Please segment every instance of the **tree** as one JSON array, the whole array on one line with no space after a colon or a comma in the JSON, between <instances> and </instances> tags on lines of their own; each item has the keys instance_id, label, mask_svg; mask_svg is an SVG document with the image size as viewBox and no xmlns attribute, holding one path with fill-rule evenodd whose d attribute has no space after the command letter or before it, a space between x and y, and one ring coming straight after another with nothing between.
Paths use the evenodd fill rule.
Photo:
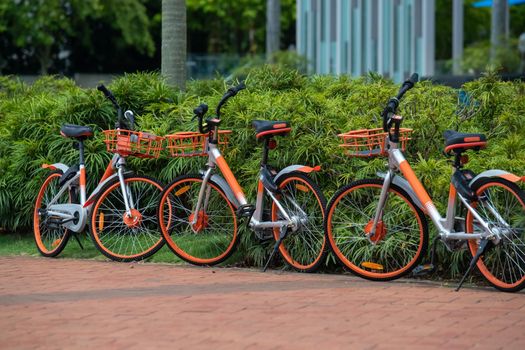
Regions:
<instances>
[{"instance_id":1,"label":"tree","mask_svg":"<svg viewBox=\"0 0 525 350\"><path fill-rule=\"evenodd\" d=\"M188 14L188 27L192 34L189 40L194 52L224 53L253 54L265 52L266 32L266 0L247 0L225 1L195 0L187 0ZM280 31L283 35L283 44L295 43L295 30L296 0L280 0L280 16L273 17L280 19Z\"/></svg>"},{"instance_id":2,"label":"tree","mask_svg":"<svg viewBox=\"0 0 525 350\"><path fill-rule=\"evenodd\" d=\"M267 59L271 58L273 53L274 53L280 49L280 23L281 11L280 0L267 0L266 16L267 20L266 25L266 55Z\"/></svg>"},{"instance_id":3,"label":"tree","mask_svg":"<svg viewBox=\"0 0 525 350\"><path fill-rule=\"evenodd\" d=\"M170 85L176 85L180 90L185 90L186 78L187 25L186 20L186 4L185 0L162 0L162 57L161 68L162 74Z\"/></svg>"},{"instance_id":4,"label":"tree","mask_svg":"<svg viewBox=\"0 0 525 350\"><path fill-rule=\"evenodd\" d=\"M493 0L492 3L491 26L491 49L490 58L493 62L496 58L497 52L503 48L506 44L508 38L509 24L509 9L507 0Z\"/></svg>"},{"instance_id":5,"label":"tree","mask_svg":"<svg viewBox=\"0 0 525 350\"><path fill-rule=\"evenodd\" d=\"M148 30L149 23L145 8L140 0L94 0L90 1L80 0L19 0L17 1L3 1L0 7L0 34L3 38L2 43L2 49L18 48L17 59L34 59L38 61L40 73L47 73L55 58L62 52L67 52L72 42L80 42L87 48L93 40L91 27L87 24L90 20L106 24L120 35L125 44L136 47L140 51L151 55L154 50L154 44ZM6 52L3 56L13 52Z\"/></svg>"}]
</instances>

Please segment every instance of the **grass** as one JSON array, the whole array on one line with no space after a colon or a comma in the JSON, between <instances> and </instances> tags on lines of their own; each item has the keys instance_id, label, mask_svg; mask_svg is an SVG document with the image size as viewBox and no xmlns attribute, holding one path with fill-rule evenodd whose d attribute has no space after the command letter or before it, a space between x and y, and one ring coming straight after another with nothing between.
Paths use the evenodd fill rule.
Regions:
<instances>
[{"instance_id":1,"label":"grass","mask_svg":"<svg viewBox=\"0 0 525 350\"><path fill-rule=\"evenodd\" d=\"M33 239L32 233L0 233L0 256L32 256L39 257L41 256L37 249ZM101 254L93 244L90 238L85 233L78 238L83 246L82 250L74 237L71 237L63 251L59 254L58 258L92 259L102 261L109 260ZM155 254L145 261L157 263L184 263L165 245ZM238 251L222 265L231 265L240 259Z\"/></svg>"}]
</instances>

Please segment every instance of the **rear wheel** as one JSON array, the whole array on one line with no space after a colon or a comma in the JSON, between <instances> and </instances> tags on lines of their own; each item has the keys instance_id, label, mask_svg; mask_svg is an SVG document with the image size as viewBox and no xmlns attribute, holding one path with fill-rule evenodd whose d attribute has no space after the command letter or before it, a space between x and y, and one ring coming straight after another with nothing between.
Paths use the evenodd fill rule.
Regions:
<instances>
[{"instance_id":1,"label":"rear wheel","mask_svg":"<svg viewBox=\"0 0 525 350\"><path fill-rule=\"evenodd\" d=\"M281 255L287 263L298 271L309 272L315 271L324 260L326 253L326 241L323 226L324 215L326 206L326 200L320 189L311 179L304 175L299 173L290 173L280 178L276 184L281 192L280 194L276 196L282 206L290 217L294 217L299 221L297 231L293 232L289 231L288 235L282 242L279 247L279 251ZM273 200L272 202L272 221L286 220ZM280 234L280 228L274 228L273 232L276 242L279 238Z\"/></svg>"},{"instance_id":2,"label":"rear wheel","mask_svg":"<svg viewBox=\"0 0 525 350\"><path fill-rule=\"evenodd\" d=\"M485 181L479 184L474 189L479 201L472 203L481 218L488 223L490 228L499 235L499 241L490 243L490 246L479 260L477 264L478 269L491 284L498 289L508 292L515 292L525 288L525 194L517 185L504 179L494 178ZM482 230L479 224L469 211L466 217L466 233L477 233ZM469 240L469 246L472 256L476 254L479 242L475 240Z\"/></svg>"},{"instance_id":3,"label":"rear wheel","mask_svg":"<svg viewBox=\"0 0 525 350\"><path fill-rule=\"evenodd\" d=\"M132 199L133 205L131 212L127 214L119 179L116 178L108 183L101 191L94 203L91 215L91 236L96 246L102 254L113 260L123 262L141 260L148 258L160 249L164 242L159 227L156 212L163 186L151 177L128 175L125 179L128 197Z\"/></svg>"},{"instance_id":4,"label":"rear wheel","mask_svg":"<svg viewBox=\"0 0 525 350\"><path fill-rule=\"evenodd\" d=\"M68 241L70 234L69 230L59 224L60 218L47 215L46 210L53 199L59 192L61 188L58 183L63 172L57 171L50 174L45 180L37 195L33 216L33 227L35 243L40 254L46 257L54 257L61 253ZM70 203L69 191L65 190L56 200L53 204L63 204Z\"/></svg>"},{"instance_id":5,"label":"rear wheel","mask_svg":"<svg viewBox=\"0 0 525 350\"><path fill-rule=\"evenodd\" d=\"M339 261L357 275L370 280L392 280L407 274L417 265L426 252L428 233L427 221L423 213L413 202L403 189L394 184L390 187L382 218L377 225L374 236L369 238L367 234L371 232L377 206L379 202L383 181L378 179L368 179L354 182L338 190L328 205L325 223L325 229L331 247Z\"/></svg>"},{"instance_id":6,"label":"rear wheel","mask_svg":"<svg viewBox=\"0 0 525 350\"><path fill-rule=\"evenodd\" d=\"M237 217L233 206L219 186L210 180L206 186L203 204L197 214L195 210L203 180L201 175L185 175L177 178L169 185L163 191L159 206L158 214L162 233L170 249L183 260L196 265L213 265L221 263L233 253L238 240Z\"/></svg>"}]
</instances>

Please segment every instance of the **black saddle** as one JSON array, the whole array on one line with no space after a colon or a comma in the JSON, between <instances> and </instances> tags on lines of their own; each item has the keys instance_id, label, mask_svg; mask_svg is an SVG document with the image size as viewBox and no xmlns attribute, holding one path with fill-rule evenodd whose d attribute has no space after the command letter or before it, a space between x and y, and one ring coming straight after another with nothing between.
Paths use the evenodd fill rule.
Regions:
<instances>
[{"instance_id":1,"label":"black saddle","mask_svg":"<svg viewBox=\"0 0 525 350\"><path fill-rule=\"evenodd\" d=\"M445 152L449 152L454 150L456 152L462 152L468 149L478 150L482 148L486 147L487 140L485 135L480 133L462 133L455 131L451 130L447 130L444 132L445 144Z\"/></svg>"},{"instance_id":2,"label":"black saddle","mask_svg":"<svg viewBox=\"0 0 525 350\"><path fill-rule=\"evenodd\" d=\"M70 124L64 124L61 128L60 132L62 136L70 138L87 138L93 136L93 131L91 127L85 126L81 126Z\"/></svg>"},{"instance_id":3,"label":"black saddle","mask_svg":"<svg viewBox=\"0 0 525 350\"><path fill-rule=\"evenodd\" d=\"M285 121L273 121L257 120L252 121L252 125L255 129L256 133L256 138L259 139L260 137L267 136L279 135L283 136L289 133L291 129L289 122Z\"/></svg>"}]
</instances>

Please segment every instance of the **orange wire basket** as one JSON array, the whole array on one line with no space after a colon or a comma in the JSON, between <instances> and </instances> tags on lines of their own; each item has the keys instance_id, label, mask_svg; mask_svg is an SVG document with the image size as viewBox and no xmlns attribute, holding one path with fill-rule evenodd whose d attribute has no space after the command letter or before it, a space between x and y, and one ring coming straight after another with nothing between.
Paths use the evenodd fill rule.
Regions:
<instances>
[{"instance_id":1,"label":"orange wire basket","mask_svg":"<svg viewBox=\"0 0 525 350\"><path fill-rule=\"evenodd\" d=\"M108 152L117 153L123 156L132 156L140 158L158 158L163 147L163 138L150 133L133 131L122 129L114 129L112 130L104 130L105 138L104 142L106 143L107 149Z\"/></svg>"},{"instance_id":2,"label":"orange wire basket","mask_svg":"<svg viewBox=\"0 0 525 350\"><path fill-rule=\"evenodd\" d=\"M387 151L385 145L386 137L388 133L384 132L382 128L377 128L373 129L363 129L350 131L337 136L344 142L339 146L345 148L347 156L358 157L366 157L383 156L387 154ZM399 132L400 138L401 151L405 151L407 143L413 130L406 128L400 128Z\"/></svg>"},{"instance_id":3,"label":"orange wire basket","mask_svg":"<svg viewBox=\"0 0 525 350\"><path fill-rule=\"evenodd\" d=\"M203 134L196 132L179 132L170 135L166 135L167 144L167 148L172 157L184 157L207 156L207 151L208 139L209 133ZM218 143L219 148L223 149L229 144L229 135L231 134L231 130L219 130Z\"/></svg>"}]
</instances>

